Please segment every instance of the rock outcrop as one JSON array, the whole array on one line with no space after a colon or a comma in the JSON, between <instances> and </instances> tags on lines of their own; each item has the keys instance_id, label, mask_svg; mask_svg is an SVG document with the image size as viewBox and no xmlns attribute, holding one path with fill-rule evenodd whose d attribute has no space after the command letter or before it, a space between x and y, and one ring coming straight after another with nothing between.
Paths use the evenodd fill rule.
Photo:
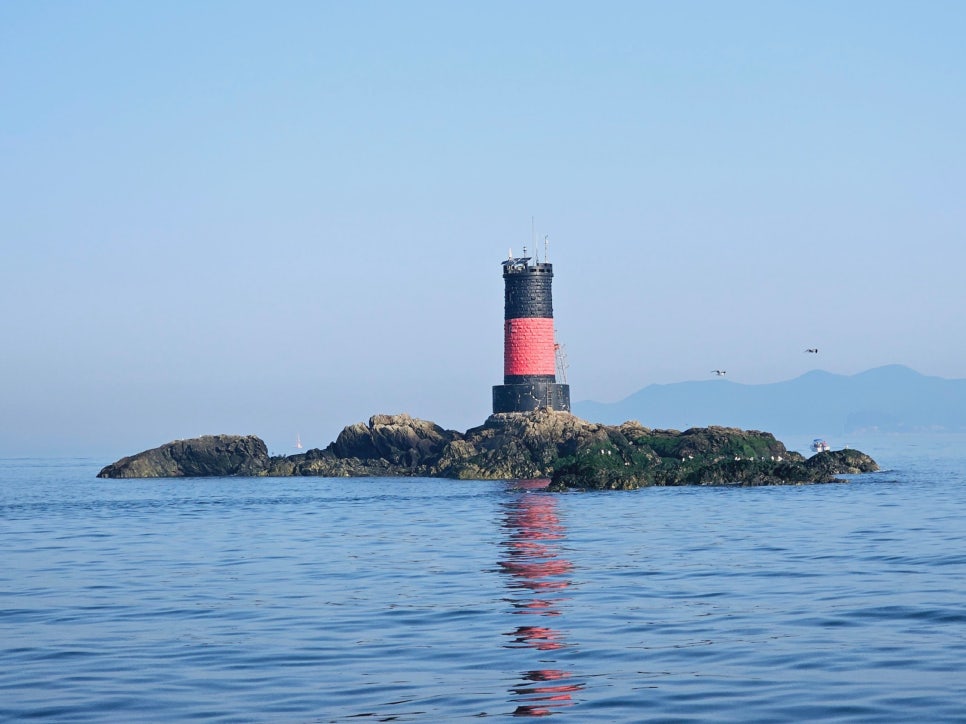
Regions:
<instances>
[{"instance_id":1,"label":"rock outcrop","mask_svg":"<svg viewBox=\"0 0 966 724\"><path fill-rule=\"evenodd\" d=\"M121 460L103 469L98 477L172 477L214 475L313 476L420 476L462 479L512 479L551 478L551 489L629 489L654 485L756 485L822 483L840 480L835 476L878 470L876 462L856 449L822 453L807 459L788 449L770 433L719 427L697 428L684 431L649 429L634 421L615 426L592 423L563 412L540 410L534 412L494 414L482 425L461 433L406 415L374 415L367 424L359 423L346 427L330 446L297 455L269 458L264 443L256 437L218 436L179 441Z\"/></svg>"},{"instance_id":2,"label":"rock outcrop","mask_svg":"<svg viewBox=\"0 0 966 724\"><path fill-rule=\"evenodd\" d=\"M322 450L311 450L303 454L273 458L263 474L274 476L325 476L329 477L390 476L431 476L436 474L437 464L443 452L451 442L461 440L463 436L458 432L444 429L434 423L412 417L406 414L393 415L373 415L368 424L358 423L345 427L335 441Z\"/></svg>"},{"instance_id":3,"label":"rock outcrop","mask_svg":"<svg viewBox=\"0 0 966 724\"><path fill-rule=\"evenodd\" d=\"M97 476L103 478L193 477L208 476L249 476L263 474L268 465L269 457L265 443L256 436L215 435L185 440L179 440L120 460L102 469Z\"/></svg>"},{"instance_id":4,"label":"rock outcrop","mask_svg":"<svg viewBox=\"0 0 966 724\"><path fill-rule=\"evenodd\" d=\"M696 428L684 432L634 429L625 424L627 448L612 438L614 445L585 450L570 460L561 461L552 476L551 489L631 489L647 486L706 485L739 485L744 486L806 484L840 482L839 475L877 471L878 466L872 458L856 450L824 452L807 459L797 452L789 451L769 433L728 428Z\"/></svg>"}]
</instances>

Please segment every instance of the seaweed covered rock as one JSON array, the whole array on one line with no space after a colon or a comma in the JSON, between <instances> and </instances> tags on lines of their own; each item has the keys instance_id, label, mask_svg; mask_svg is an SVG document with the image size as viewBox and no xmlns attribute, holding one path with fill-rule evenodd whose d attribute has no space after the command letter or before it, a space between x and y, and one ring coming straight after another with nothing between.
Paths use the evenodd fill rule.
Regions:
<instances>
[{"instance_id":1,"label":"seaweed covered rock","mask_svg":"<svg viewBox=\"0 0 966 724\"><path fill-rule=\"evenodd\" d=\"M770 484L800 478L804 472L796 467L805 460L800 454L790 451L770 433L721 427L693 428L683 432L671 430L652 430L629 421L612 431L606 444L580 448L572 458L560 461L552 476L553 488L612 489L628 489L652 485Z\"/></svg>"},{"instance_id":2,"label":"seaweed covered rock","mask_svg":"<svg viewBox=\"0 0 966 724\"><path fill-rule=\"evenodd\" d=\"M635 428L631 422L620 427L628 446L612 445L581 449L572 459L561 461L553 473L551 489L631 489L645 486L704 485L740 485L744 486L825 483L840 481L839 475L878 471L878 466L872 458L856 450L845 450L821 453L807 460L797 452L790 451L770 433L718 427L696 428L683 432Z\"/></svg>"}]
</instances>

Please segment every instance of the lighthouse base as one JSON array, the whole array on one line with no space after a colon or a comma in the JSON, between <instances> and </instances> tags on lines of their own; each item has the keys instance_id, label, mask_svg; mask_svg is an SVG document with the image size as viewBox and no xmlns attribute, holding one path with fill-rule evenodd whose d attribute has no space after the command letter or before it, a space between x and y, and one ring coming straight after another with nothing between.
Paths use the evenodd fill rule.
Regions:
<instances>
[{"instance_id":1,"label":"lighthouse base","mask_svg":"<svg viewBox=\"0 0 966 724\"><path fill-rule=\"evenodd\" d=\"M543 381L536 381L527 383L498 385L493 387L493 413L514 412L528 412L543 408L568 412L570 411L570 394L569 385Z\"/></svg>"}]
</instances>

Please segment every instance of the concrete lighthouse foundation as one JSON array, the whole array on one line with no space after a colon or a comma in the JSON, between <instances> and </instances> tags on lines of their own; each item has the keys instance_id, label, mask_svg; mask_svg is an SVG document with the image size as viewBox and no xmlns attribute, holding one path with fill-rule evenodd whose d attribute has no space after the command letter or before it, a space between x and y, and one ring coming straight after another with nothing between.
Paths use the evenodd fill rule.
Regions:
<instances>
[{"instance_id":1,"label":"concrete lighthouse foundation","mask_svg":"<svg viewBox=\"0 0 966 724\"><path fill-rule=\"evenodd\" d=\"M504 384L493 386L493 413L510 412L525 412L543 408L570 412L569 385L556 383L556 349L553 324L552 289L553 269L550 263L531 263L531 257L511 257L502 263L505 288L504 353Z\"/></svg>"}]
</instances>

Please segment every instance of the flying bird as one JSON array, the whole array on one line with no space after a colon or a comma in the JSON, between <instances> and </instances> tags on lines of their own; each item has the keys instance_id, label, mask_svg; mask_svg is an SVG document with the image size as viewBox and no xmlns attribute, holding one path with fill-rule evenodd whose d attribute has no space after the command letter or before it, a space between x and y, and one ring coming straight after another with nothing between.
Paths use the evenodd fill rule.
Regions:
<instances>
[{"instance_id":1,"label":"flying bird","mask_svg":"<svg viewBox=\"0 0 966 724\"><path fill-rule=\"evenodd\" d=\"M715 369L717 370L712 370L711 373L716 375L717 376L723 376L727 374L727 370L719 370Z\"/></svg>"},{"instance_id":2,"label":"flying bird","mask_svg":"<svg viewBox=\"0 0 966 724\"><path fill-rule=\"evenodd\" d=\"M808 348L804 351L807 353L817 354L820 350L817 348Z\"/></svg>"}]
</instances>

